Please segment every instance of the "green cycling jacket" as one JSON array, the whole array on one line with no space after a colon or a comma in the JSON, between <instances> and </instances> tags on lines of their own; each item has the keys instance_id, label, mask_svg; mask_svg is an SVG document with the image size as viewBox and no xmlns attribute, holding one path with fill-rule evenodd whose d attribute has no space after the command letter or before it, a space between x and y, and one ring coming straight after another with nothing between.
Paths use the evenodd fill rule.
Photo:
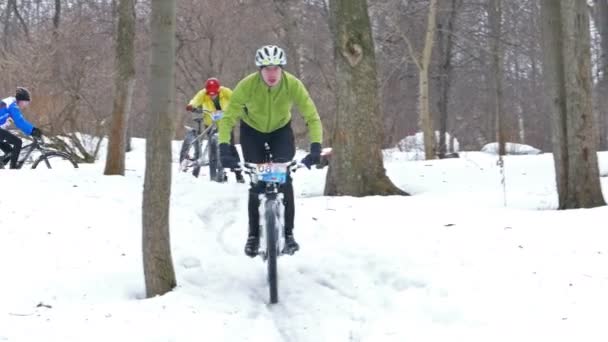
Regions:
<instances>
[{"instance_id":1,"label":"green cycling jacket","mask_svg":"<svg viewBox=\"0 0 608 342\"><path fill-rule=\"evenodd\" d=\"M283 71L280 83L273 87L269 87L262 79L260 72L253 73L240 81L234 89L228 107L224 109L224 117L219 123L219 143L230 143L230 133L239 119L243 120L246 124L262 133L270 133L286 125L291 119L291 109L294 103L300 112L307 125L308 129L310 142L322 143L322 124L316 108L308 92L302 82L288 72Z\"/></svg>"}]
</instances>

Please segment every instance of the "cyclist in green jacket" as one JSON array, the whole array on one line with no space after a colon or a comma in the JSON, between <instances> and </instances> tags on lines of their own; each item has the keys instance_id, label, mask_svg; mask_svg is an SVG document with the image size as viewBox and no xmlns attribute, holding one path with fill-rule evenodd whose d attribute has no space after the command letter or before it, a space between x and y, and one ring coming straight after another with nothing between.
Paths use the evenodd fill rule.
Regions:
<instances>
[{"instance_id":1,"label":"cyclist in green jacket","mask_svg":"<svg viewBox=\"0 0 608 342\"><path fill-rule=\"evenodd\" d=\"M265 158L264 144L268 143L275 162L289 162L295 157L295 145L294 136L291 126L291 108L295 104L298 108L308 127L310 146L310 152L302 161L308 168L320 162L322 135L322 124L316 108L307 90L300 80L282 69L286 62L286 53L280 48L273 45L266 45L257 50L255 57L255 63L259 70L240 81L234 89L230 103L224 112L224 118L220 121L219 131L220 154L223 167L229 168L238 167L238 161L230 152L230 133L235 125L240 119L240 141L245 162L254 163L263 163ZM257 255L259 247L259 206L258 189L250 188L249 193L249 231L244 253L252 258ZM285 208L285 246L284 253L292 254L300 248L293 235L295 210L293 186L290 177L283 188Z\"/></svg>"}]
</instances>

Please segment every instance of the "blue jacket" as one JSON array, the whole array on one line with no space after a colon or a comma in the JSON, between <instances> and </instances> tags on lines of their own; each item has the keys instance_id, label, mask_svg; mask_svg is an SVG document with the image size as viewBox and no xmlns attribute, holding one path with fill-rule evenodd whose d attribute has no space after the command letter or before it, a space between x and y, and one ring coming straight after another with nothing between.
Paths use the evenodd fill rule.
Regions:
<instances>
[{"instance_id":1,"label":"blue jacket","mask_svg":"<svg viewBox=\"0 0 608 342\"><path fill-rule=\"evenodd\" d=\"M24 134L31 135L34 126L24 118L17 104L15 97L9 97L0 101L0 127L2 127L6 124L8 119L11 118L17 128L19 128Z\"/></svg>"}]
</instances>

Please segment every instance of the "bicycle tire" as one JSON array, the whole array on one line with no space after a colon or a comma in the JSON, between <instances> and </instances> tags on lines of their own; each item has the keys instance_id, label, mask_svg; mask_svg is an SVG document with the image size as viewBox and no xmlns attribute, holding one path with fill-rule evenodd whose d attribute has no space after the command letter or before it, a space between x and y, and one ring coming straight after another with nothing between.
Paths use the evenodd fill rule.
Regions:
<instances>
[{"instance_id":1,"label":"bicycle tire","mask_svg":"<svg viewBox=\"0 0 608 342\"><path fill-rule=\"evenodd\" d=\"M278 303L278 283L277 260L279 249L277 231L277 219L278 213L276 212L278 203L276 199L270 199L266 201L265 212L265 220L266 246L267 277L269 288L270 303L273 304Z\"/></svg>"},{"instance_id":2,"label":"bicycle tire","mask_svg":"<svg viewBox=\"0 0 608 342\"><path fill-rule=\"evenodd\" d=\"M32 169L36 169L40 163L44 161L43 166L45 166L49 169L52 169L51 162L50 160L55 158L65 160L69 162L73 168L78 168L77 162L68 154L63 152L55 151L46 151L41 154L32 165Z\"/></svg>"},{"instance_id":3,"label":"bicycle tire","mask_svg":"<svg viewBox=\"0 0 608 342\"><path fill-rule=\"evenodd\" d=\"M223 166L222 165L220 155L219 145L217 142L217 138L214 147L216 150L216 157L217 155L216 163L215 168L216 166L216 181L221 183L227 181Z\"/></svg>"},{"instance_id":4,"label":"bicycle tire","mask_svg":"<svg viewBox=\"0 0 608 342\"><path fill-rule=\"evenodd\" d=\"M188 131L185 136L180 150L180 163L186 159L190 161L198 161L201 154L201 148L200 144L196 139L196 131ZM200 173L200 166L197 164L195 164L192 169L192 173L194 177L198 177ZM193 155L191 158L189 154L192 147L193 149Z\"/></svg>"},{"instance_id":5,"label":"bicycle tire","mask_svg":"<svg viewBox=\"0 0 608 342\"><path fill-rule=\"evenodd\" d=\"M208 140L206 140L208 142L204 142L205 140L201 140L201 152L200 156L201 158L199 159L201 167L204 166L208 166L209 164L209 159L208 146L209 148Z\"/></svg>"},{"instance_id":6,"label":"bicycle tire","mask_svg":"<svg viewBox=\"0 0 608 342\"><path fill-rule=\"evenodd\" d=\"M210 137L208 144L209 144L209 172L210 180L215 181L221 183L225 181L223 169L221 163L220 157L219 146L217 138L215 134Z\"/></svg>"}]
</instances>

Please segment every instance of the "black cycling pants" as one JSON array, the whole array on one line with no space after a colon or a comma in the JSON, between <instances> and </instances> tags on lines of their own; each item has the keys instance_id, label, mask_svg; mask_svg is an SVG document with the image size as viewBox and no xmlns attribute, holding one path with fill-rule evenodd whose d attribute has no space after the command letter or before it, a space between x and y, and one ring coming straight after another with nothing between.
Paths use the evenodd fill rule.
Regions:
<instances>
[{"instance_id":1,"label":"black cycling pants","mask_svg":"<svg viewBox=\"0 0 608 342\"><path fill-rule=\"evenodd\" d=\"M254 129L242 121L240 122L240 139L244 160L249 163L262 163L267 162L265 154L265 143L268 143L272 156L274 162L287 162L292 160L295 155L295 144L293 132L289 122L281 128L269 133L262 133ZM289 176L287 181L282 187L282 191L284 195L285 215L285 232L290 234L294 226L295 213L294 194L292 180ZM259 227L259 207L260 203L258 195L261 189L251 188L249 191L249 201L248 205L249 223L250 231L258 232Z\"/></svg>"},{"instance_id":2,"label":"black cycling pants","mask_svg":"<svg viewBox=\"0 0 608 342\"><path fill-rule=\"evenodd\" d=\"M22 140L10 132L1 128L0 129L0 149L2 149L5 154L11 151L10 168L12 169L16 169L18 160L20 153L22 145Z\"/></svg>"}]
</instances>

